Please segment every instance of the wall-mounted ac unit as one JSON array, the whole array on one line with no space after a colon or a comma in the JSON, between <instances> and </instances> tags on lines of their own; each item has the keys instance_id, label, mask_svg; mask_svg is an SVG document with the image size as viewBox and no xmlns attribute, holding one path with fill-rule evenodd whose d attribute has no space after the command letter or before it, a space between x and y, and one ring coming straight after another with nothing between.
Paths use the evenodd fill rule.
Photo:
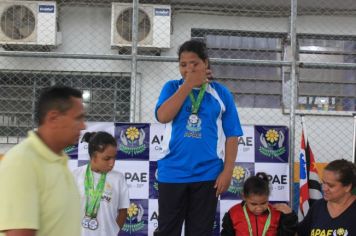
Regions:
<instances>
[{"instance_id":1,"label":"wall-mounted ac unit","mask_svg":"<svg viewBox=\"0 0 356 236\"><path fill-rule=\"evenodd\" d=\"M54 46L59 43L57 36L57 9L56 2L34 1L0 1L0 45L33 45Z\"/></svg>"},{"instance_id":2,"label":"wall-mounted ac unit","mask_svg":"<svg viewBox=\"0 0 356 236\"><path fill-rule=\"evenodd\" d=\"M138 47L159 48L170 48L170 43L171 9L169 5L159 5L139 4L138 25ZM111 46L128 47L132 46L132 12L133 8L131 3L112 3L111 32Z\"/></svg>"}]
</instances>

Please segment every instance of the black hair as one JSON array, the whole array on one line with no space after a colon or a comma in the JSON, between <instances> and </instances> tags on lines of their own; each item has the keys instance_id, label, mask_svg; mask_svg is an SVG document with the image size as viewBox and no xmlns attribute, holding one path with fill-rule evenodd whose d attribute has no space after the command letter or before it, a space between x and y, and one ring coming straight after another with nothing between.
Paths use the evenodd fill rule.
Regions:
<instances>
[{"instance_id":1,"label":"black hair","mask_svg":"<svg viewBox=\"0 0 356 236\"><path fill-rule=\"evenodd\" d=\"M40 95L37 103L36 112L36 116L39 126L43 124L46 114L51 110L57 110L62 113L63 113L70 109L72 106L71 98L73 97L78 98L82 98L82 92L76 89L70 87L64 86L55 86L53 87L45 88Z\"/></svg>"},{"instance_id":2,"label":"black hair","mask_svg":"<svg viewBox=\"0 0 356 236\"><path fill-rule=\"evenodd\" d=\"M101 131L99 132L86 132L83 137L82 140L88 143L88 150L90 158L92 158L93 157L95 152L103 152L107 146L111 145L112 146L117 147L117 143L114 137L110 134L106 132Z\"/></svg>"},{"instance_id":3,"label":"black hair","mask_svg":"<svg viewBox=\"0 0 356 236\"><path fill-rule=\"evenodd\" d=\"M246 198L252 194L257 195L265 195L269 196L270 192L269 184L269 180L267 174L263 172L259 172L254 176L252 176L247 179L244 183L243 188L243 193Z\"/></svg>"},{"instance_id":4,"label":"black hair","mask_svg":"<svg viewBox=\"0 0 356 236\"><path fill-rule=\"evenodd\" d=\"M195 40L190 40L185 42L179 47L178 54L179 61L183 52L192 52L198 55L199 58L204 61L207 60L209 60L207 48L205 43L201 41Z\"/></svg>"},{"instance_id":5,"label":"black hair","mask_svg":"<svg viewBox=\"0 0 356 236\"><path fill-rule=\"evenodd\" d=\"M351 184L353 190L356 186L356 168L355 164L351 162L344 159L339 159L331 162L327 164L327 166L323 169L330 171L336 172L339 177L339 182L341 182L343 186L347 186Z\"/></svg>"}]
</instances>

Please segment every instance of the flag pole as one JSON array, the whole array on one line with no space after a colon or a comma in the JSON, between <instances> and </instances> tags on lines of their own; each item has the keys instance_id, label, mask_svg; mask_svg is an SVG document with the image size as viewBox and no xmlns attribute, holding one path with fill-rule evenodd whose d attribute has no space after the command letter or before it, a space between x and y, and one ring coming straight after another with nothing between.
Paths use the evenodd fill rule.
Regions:
<instances>
[{"instance_id":1,"label":"flag pole","mask_svg":"<svg viewBox=\"0 0 356 236\"><path fill-rule=\"evenodd\" d=\"M356 163L356 113L353 113L353 119L354 117L353 122L354 120L353 124L354 126L353 135L353 163Z\"/></svg>"},{"instance_id":2,"label":"flag pole","mask_svg":"<svg viewBox=\"0 0 356 236\"><path fill-rule=\"evenodd\" d=\"M304 132L304 136L305 140L308 140L307 131L306 132L305 122L305 118L303 114L302 113L301 117L302 131Z\"/></svg>"}]
</instances>

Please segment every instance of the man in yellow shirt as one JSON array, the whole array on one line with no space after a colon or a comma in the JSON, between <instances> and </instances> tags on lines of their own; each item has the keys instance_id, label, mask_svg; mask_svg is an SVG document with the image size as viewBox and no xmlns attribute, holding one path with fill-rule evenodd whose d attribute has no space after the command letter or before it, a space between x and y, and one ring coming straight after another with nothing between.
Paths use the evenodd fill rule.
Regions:
<instances>
[{"instance_id":1,"label":"man in yellow shirt","mask_svg":"<svg viewBox=\"0 0 356 236\"><path fill-rule=\"evenodd\" d=\"M76 236L80 235L80 196L72 176L67 166L67 157L62 150L68 146L77 143L81 130L85 128L84 119L84 110L82 102L82 93L78 90L67 87L52 87L45 90L40 96L36 113L39 121L39 126L36 132L30 131L28 136L25 140L8 151L2 160L0 166L0 231L7 236Z\"/></svg>"}]
</instances>

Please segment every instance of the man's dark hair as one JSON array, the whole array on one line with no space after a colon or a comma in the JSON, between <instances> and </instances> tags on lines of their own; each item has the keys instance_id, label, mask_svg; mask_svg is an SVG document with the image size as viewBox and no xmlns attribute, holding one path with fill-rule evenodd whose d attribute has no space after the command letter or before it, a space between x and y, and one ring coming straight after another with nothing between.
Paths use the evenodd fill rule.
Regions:
<instances>
[{"instance_id":1,"label":"man's dark hair","mask_svg":"<svg viewBox=\"0 0 356 236\"><path fill-rule=\"evenodd\" d=\"M82 92L76 89L70 87L62 86L56 86L52 87L46 88L41 92L37 103L36 114L39 125L43 124L45 116L51 110L57 110L62 113L63 113L70 109L72 106L71 98L82 98Z\"/></svg>"}]
</instances>

